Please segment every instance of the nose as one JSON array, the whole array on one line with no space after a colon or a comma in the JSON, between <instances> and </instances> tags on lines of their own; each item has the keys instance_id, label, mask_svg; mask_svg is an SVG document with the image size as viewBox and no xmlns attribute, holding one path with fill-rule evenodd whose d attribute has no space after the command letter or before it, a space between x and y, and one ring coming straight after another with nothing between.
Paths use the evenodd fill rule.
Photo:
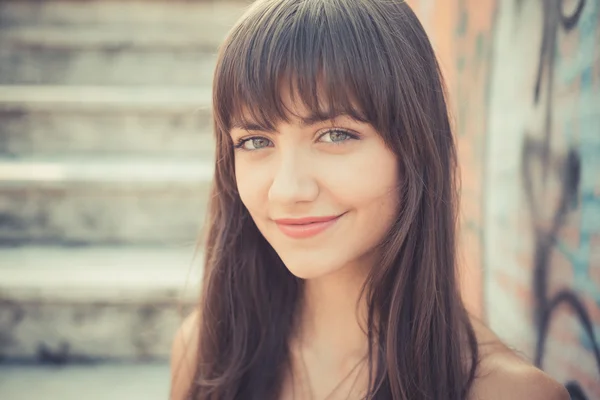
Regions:
<instances>
[{"instance_id":1,"label":"nose","mask_svg":"<svg viewBox=\"0 0 600 400\"><path fill-rule=\"evenodd\" d=\"M298 203L315 201L319 193L319 188L314 176L309 158L299 154L291 153L281 155L279 164L274 172L273 180L268 195L269 201L284 206L288 206Z\"/></svg>"}]
</instances>

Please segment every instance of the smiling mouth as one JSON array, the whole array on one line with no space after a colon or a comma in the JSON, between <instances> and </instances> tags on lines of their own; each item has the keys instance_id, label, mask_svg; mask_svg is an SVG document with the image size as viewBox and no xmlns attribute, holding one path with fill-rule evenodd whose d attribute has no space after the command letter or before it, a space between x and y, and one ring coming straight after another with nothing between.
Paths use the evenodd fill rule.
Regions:
<instances>
[{"instance_id":1,"label":"smiling mouth","mask_svg":"<svg viewBox=\"0 0 600 400\"><path fill-rule=\"evenodd\" d=\"M279 229L287 236L297 239L315 236L333 226L342 215L323 217L312 217L296 219L279 219L275 221Z\"/></svg>"}]
</instances>

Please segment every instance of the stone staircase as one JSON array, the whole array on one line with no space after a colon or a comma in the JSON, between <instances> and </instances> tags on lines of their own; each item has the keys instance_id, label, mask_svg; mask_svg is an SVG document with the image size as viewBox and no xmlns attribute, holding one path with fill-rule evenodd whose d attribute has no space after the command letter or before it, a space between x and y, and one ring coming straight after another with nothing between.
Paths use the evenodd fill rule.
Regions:
<instances>
[{"instance_id":1,"label":"stone staircase","mask_svg":"<svg viewBox=\"0 0 600 400\"><path fill-rule=\"evenodd\" d=\"M9 0L0 2L0 360L7 362L39 362L56 364L103 361L147 362L167 359L173 334L186 312L196 299L201 272L202 251L195 253L195 245L203 223L212 172L213 152L210 109L212 76L218 45L249 2L241 0L85 0Z\"/></svg>"}]
</instances>

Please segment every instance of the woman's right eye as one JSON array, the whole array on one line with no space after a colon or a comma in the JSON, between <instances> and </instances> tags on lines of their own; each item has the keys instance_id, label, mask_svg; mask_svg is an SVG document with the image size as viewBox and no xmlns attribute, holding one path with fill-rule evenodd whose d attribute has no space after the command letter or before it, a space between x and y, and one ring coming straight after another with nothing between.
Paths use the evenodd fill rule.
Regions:
<instances>
[{"instance_id":1,"label":"woman's right eye","mask_svg":"<svg viewBox=\"0 0 600 400\"><path fill-rule=\"evenodd\" d=\"M241 149L250 151L257 150L271 146L271 140L261 137L252 137L250 138L243 139L238 142L235 147Z\"/></svg>"}]
</instances>

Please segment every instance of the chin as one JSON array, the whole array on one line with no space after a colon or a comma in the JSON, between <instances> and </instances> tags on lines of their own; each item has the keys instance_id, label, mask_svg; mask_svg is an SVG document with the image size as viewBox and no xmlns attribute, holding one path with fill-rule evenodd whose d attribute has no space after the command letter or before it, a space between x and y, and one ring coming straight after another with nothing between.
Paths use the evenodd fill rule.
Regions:
<instances>
[{"instance_id":1,"label":"chin","mask_svg":"<svg viewBox=\"0 0 600 400\"><path fill-rule=\"evenodd\" d=\"M320 277L326 274L323 270L316 268L297 267L297 268L290 267L286 265L287 269L296 277L300 279L307 280L315 279Z\"/></svg>"},{"instance_id":2,"label":"chin","mask_svg":"<svg viewBox=\"0 0 600 400\"><path fill-rule=\"evenodd\" d=\"M321 277L332 273L342 268L344 264L341 260L329 260L325 257L282 257L280 256L285 266L292 274L298 278L307 280Z\"/></svg>"}]
</instances>

